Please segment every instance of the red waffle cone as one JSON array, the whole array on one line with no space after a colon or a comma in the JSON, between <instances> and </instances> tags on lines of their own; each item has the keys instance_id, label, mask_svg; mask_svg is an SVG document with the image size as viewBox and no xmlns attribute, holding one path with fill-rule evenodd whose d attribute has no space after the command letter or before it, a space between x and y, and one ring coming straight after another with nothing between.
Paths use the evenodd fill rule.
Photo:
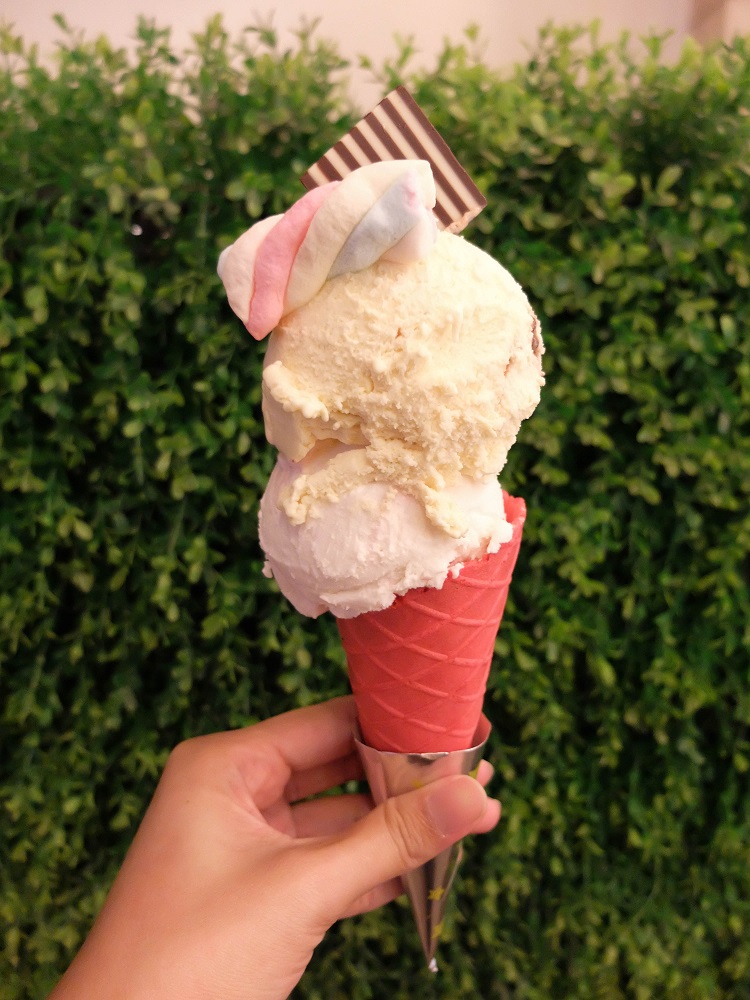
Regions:
<instances>
[{"instance_id":1,"label":"red waffle cone","mask_svg":"<svg viewBox=\"0 0 750 1000\"><path fill-rule=\"evenodd\" d=\"M441 588L418 588L398 598L389 608L337 621L347 657L350 681L357 705L360 728L365 743L377 750L405 753L427 753L469 749L480 719L496 635L501 621L520 544L526 512L524 500L504 495L506 516L513 528L513 537L494 554L465 564L457 578L449 577Z\"/></svg>"}]
</instances>

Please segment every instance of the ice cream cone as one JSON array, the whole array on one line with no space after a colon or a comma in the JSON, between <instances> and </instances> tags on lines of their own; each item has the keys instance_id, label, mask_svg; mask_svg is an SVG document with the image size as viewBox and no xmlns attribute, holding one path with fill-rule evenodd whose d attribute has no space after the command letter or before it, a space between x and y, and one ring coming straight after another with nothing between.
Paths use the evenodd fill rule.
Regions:
<instances>
[{"instance_id":1,"label":"ice cream cone","mask_svg":"<svg viewBox=\"0 0 750 1000\"><path fill-rule=\"evenodd\" d=\"M507 519L513 526L513 537L494 554L466 563L456 578L449 576L441 588L410 590L384 610L366 613L351 619L337 620L347 657L350 681L357 705L359 723L364 742L377 750L401 753L425 753L463 750L470 746L480 718L490 663L520 545L526 511L524 500L504 495Z\"/></svg>"},{"instance_id":2,"label":"ice cream cone","mask_svg":"<svg viewBox=\"0 0 750 1000\"><path fill-rule=\"evenodd\" d=\"M264 569L299 613L312 617L328 612L336 616L347 657L360 728L359 752L378 802L445 773L468 773L482 757L482 706L495 643L521 541L525 502L502 494L499 478L522 423L536 409L543 380L541 327L523 290L497 260L456 235L487 201L410 96L399 87L304 174L305 194L283 214L259 221L222 253L218 267L230 305L256 340L272 334L263 365L263 418L267 440L279 450L278 463L262 497L258 535L266 560ZM459 844L404 878L426 954L432 968L446 899L460 859ZM507 538L511 537L496 553L484 555L489 539Z\"/></svg>"}]
</instances>

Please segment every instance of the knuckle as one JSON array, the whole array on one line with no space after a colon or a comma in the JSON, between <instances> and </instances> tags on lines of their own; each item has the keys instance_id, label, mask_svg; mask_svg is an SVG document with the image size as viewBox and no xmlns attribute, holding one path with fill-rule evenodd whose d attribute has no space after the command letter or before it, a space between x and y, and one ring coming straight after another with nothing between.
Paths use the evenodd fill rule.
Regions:
<instances>
[{"instance_id":1,"label":"knuckle","mask_svg":"<svg viewBox=\"0 0 750 1000\"><path fill-rule=\"evenodd\" d=\"M167 760L164 773L170 775L193 771L204 754L206 737L199 736L186 739L177 744L170 752Z\"/></svg>"}]
</instances>

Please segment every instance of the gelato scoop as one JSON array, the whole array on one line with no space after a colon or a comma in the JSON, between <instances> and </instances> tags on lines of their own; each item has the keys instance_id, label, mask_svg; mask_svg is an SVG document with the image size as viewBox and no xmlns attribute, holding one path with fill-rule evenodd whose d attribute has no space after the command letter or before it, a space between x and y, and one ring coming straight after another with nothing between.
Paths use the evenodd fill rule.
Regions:
<instances>
[{"instance_id":1,"label":"gelato scoop","mask_svg":"<svg viewBox=\"0 0 750 1000\"><path fill-rule=\"evenodd\" d=\"M411 497L420 505L432 526L459 541L470 525L449 489L461 482L481 484L487 476L498 477L522 422L537 406L543 381L540 327L520 286L493 258L458 236L442 232L429 255L406 266L386 261L327 282L314 299L282 320L271 338L263 372L263 408L267 439L295 463L328 441L350 445L310 471L300 468L294 488L283 490L279 499L291 526L304 523L319 501L334 501L362 483L383 483Z\"/></svg>"},{"instance_id":2,"label":"gelato scoop","mask_svg":"<svg viewBox=\"0 0 750 1000\"><path fill-rule=\"evenodd\" d=\"M459 573L464 561L482 552L493 553L512 537L499 482L493 475L477 481L463 477L444 492L466 527L458 539L450 536L429 521L419 501L383 481L364 482L344 491L339 499L315 499L303 521L291 522L285 511L284 498L293 496L307 478L327 469L323 459L309 456L295 464L281 455L270 478L260 506L260 541L266 555L266 573L274 577L285 596L301 614L314 618L328 610L341 620L390 606L396 597L416 588L442 586L449 574Z\"/></svg>"}]
</instances>

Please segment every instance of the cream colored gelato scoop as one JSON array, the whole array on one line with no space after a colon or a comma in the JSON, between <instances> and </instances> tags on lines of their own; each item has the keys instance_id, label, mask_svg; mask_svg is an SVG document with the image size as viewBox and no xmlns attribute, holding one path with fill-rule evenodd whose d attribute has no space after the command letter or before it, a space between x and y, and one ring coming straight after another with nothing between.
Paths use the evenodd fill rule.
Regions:
<instances>
[{"instance_id":1,"label":"cream colored gelato scoop","mask_svg":"<svg viewBox=\"0 0 750 1000\"><path fill-rule=\"evenodd\" d=\"M493 258L458 236L441 232L430 254L405 266L383 260L366 269L332 278L309 303L286 316L271 335L263 372L263 410L267 437L289 461L298 462L329 441L355 447L336 450L310 472L300 471L292 488L284 490L278 501L291 525L304 524L319 501L333 502L364 483L382 483L415 500L433 527L458 540L469 528L467 515L450 491L460 483L480 483L500 473L522 422L537 406L544 381L541 359L544 350L537 320L520 285Z\"/></svg>"}]
</instances>

